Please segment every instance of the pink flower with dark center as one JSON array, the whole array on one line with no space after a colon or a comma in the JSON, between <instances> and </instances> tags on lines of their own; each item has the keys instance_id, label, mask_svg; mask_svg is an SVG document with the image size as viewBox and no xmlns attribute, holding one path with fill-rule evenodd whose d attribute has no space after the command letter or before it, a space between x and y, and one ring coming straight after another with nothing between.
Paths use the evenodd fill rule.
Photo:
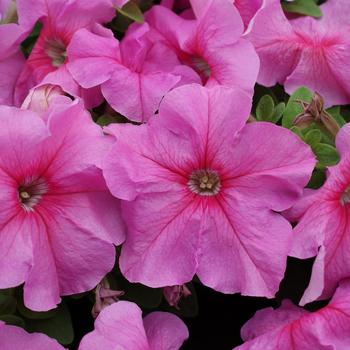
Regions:
<instances>
[{"instance_id":1,"label":"pink flower with dark center","mask_svg":"<svg viewBox=\"0 0 350 350\"><path fill-rule=\"evenodd\" d=\"M94 106L100 103L102 99L101 95L98 89L88 90L81 89L68 72L66 68L66 63L68 62L66 50L73 35L79 28L92 28L95 23L100 23L107 22L114 16L114 11L110 0L96 0L92 1L78 0L71 1L59 0L37 0L34 5L26 0L18 0L18 4L19 20L22 27L31 29L38 20L42 23L42 29L22 72L17 82L15 94L15 104L20 106L31 88L42 82L59 85L70 94L83 97L89 107Z\"/></svg>"},{"instance_id":2,"label":"pink flower with dark center","mask_svg":"<svg viewBox=\"0 0 350 350\"><path fill-rule=\"evenodd\" d=\"M349 280L342 282L338 288L329 304L318 311L312 312L307 311L295 306L289 301L284 301L281 307L275 310L269 308L258 311L251 320L244 325L241 331L242 339L247 342L235 348L237 350L285 350L289 349L302 350L316 349L321 350L338 349L336 350L348 349L350 342L350 285Z\"/></svg>"},{"instance_id":3,"label":"pink flower with dark center","mask_svg":"<svg viewBox=\"0 0 350 350\"><path fill-rule=\"evenodd\" d=\"M192 0L191 3L196 19L190 20L180 17L164 6L155 6L147 13L145 17L152 30L150 38L156 42L163 42L174 51L182 62L195 70L202 80L203 84L209 86L222 85L232 87L238 87L251 94L255 83L259 68L259 61L253 48L247 40L242 39L243 25L240 15L236 8L228 0L211 0L207 1L197 0Z\"/></svg>"},{"instance_id":4,"label":"pink flower with dark center","mask_svg":"<svg viewBox=\"0 0 350 350\"><path fill-rule=\"evenodd\" d=\"M346 124L339 132L336 139L336 145L342 159L339 164L329 168L329 173L326 183L318 191L308 190L303 198L288 213L288 217L293 220L300 220L294 231L295 238L291 255L302 259L317 256L314 265L311 280L301 302L302 305L316 299L326 299L332 296L340 279L350 277L350 229L348 224L350 217L350 125Z\"/></svg>"},{"instance_id":5,"label":"pink flower with dark center","mask_svg":"<svg viewBox=\"0 0 350 350\"><path fill-rule=\"evenodd\" d=\"M39 350L65 350L56 340L52 339L47 336L43 334L38 333L34 333L30 334L18 327L10 325L7 325L0 320L0 338L1 350L10 350L19 349L28 350L32 349Z\"/></svg>"},{"instance_id":6,"label":"pink flower with dark center","mask_svg":"<svg viewBox=\"0 0 350 350\"><path fill-rule=\"evenodd\" d=\"M116 142L104 161L103 170L108 186L115 196L124 200L123 211L128 227L128 237L121 250L120 269L130 282L140 282L152 287L186 284L196 273L204 284L222 292L273 297L284 274L287 255L290 249L291 226L282 216L276 213L292 206L302 193L315 164L315 160L311 150L289 131L269 123L254 123L246 125L251 107L251 101L248 95L240 91L219 87L209 89L193 84L178 88L167 94L160 107L159 115L151 119L149 124L137 127L128 125L111 125L105 131L115 135Z\"/></svg>"},{"instance_id":7,"label":"pink flower with dark center","mask_svg":"<svg viewBox=\"0 0 350 350\"><path fill-rule=\"evenodd\" d=\"M348 63L350 59L350 43L349 38L350 24L349 17L344 15L350 7L350 3L346 0L329 0L321 6L323 16L320 20L306 16L288 20L282 10L280 2L267 1L264 6L254 18L252 30L248 37L255 47L260 58L261 66L258 78L259 83L266 86L271 86L277 83L282 84L287 92L291 93L300 86L305 86L320 93L325 99L326 105L348 104L350 100L350 83L347 77L350 73Z\"/></svg>"},{"instance_id":8,"label":"pink flower with dark center","mask_svg":"<svg viewBox=\"0 0 350 350\"><path fill-rule=\"evenodd\" d=\"M89 88L101 85L101 90L105 98L114 109L128 118L138 122L146 122L157 110L161 100L166 93L177 85L199 81L197 75L187 67L181 65L175 54L164 45L160 43L152 44L147 37L149 30L148 24L131 27L120 44L114 37L112 31L106 31L104 36L97 35L84 29L76 33L68 49L70 61L68 68L76 80L85 88Z\"/></svg>"},{"instance_id":9,"label":"pink flower with dark center","mask_svg":"<svg viewBox=\"0 0 350 350\"><path fill-rule=\"evenodd\" d=\"M0 289L15 287L24 282L24 301L26 306L32 310L43 311L54 308L60 301L60 296L79 293L92 289L114 267L115 253L113 243L120 244L124 239L124 228L119 213L119 203L109 194L102 176L101 170L97 168L109 144L98 126L92 122L90 116L76 100L69 105L65 104L51 106L47 112L46 123L36 114L31 111L1 106L0 111L0 145L1 149L0 170L0 193L2 199L0 205Z\"/></svg>"},{"instance_id":10,"label":"pink flower with dark center","mask_svg":"<svg viewBox=\"0 0 350 350\"><path fill-rule=\"evenodd\" d=\"M84 337L79 347L79 350L96 350L96 346L102 349L158 350L179 350L182 344L188 337L188 330L184 323L176 316L170 313L164 312L152 312L142 319L142 312L136 304L124 301L120 301L104 309L99 315L95 322L95 330Z\"/></svg>"}]
</instances>

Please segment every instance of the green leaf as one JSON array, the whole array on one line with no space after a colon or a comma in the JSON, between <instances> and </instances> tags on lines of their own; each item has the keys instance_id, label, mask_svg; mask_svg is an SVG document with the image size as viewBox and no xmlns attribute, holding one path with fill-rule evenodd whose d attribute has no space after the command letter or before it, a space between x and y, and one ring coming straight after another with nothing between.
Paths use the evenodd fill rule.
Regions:
<instances>
[{"instance_id":1,"label":"green leaf","mask_svg":"<svg viewBox=\"0 0 350 350\"><path fill-rule=\"evenodd\" d=\"M298 14L310 16L318 18L322 16L322 12L319 6L312 0L296 0L292 2L283 2L282 5L284 11L287 12L296 13Z\"/></svg>"},{"instance_id":2,"label":"green leaf","mask_svg":"<svg viewBox=\"0 0 350 350\"><path fill-rule=\"evenodd\" d=\"M327 144L320 143L313 147L313 150L317 158L317 159L321 166L328 166L337 164L340 158L338 153L336 149L332 146Z\"/></svg>"},{"instance_id":3,"label":"green leaf","mask_svg":"<svg viewBox=\"0 0 350 350\"><path fill-rule=\"evenodd\" d=\"M30 332L39 332L47 334L49 337L57 339L61 344L66 345L70 344L74 340L74 335L72 323L70 314L68 308L63 301L56 310L57 310L55 314L52 318L44 319L26 319L26 329Z\"/></svg>"},{"instance_id":4,"label":"green leaf","mask_svg":"<svg viewBox=\"0 0 350 350\"><path fill-rule=\"evenodd\" d=\"M137 4L133 1L132 0L127 3L121 8L117 8L117 11L124 16L138 23L142 23L144 22L144 18L142 13L140 9Z\"/></svg>"},{"instance_id":5,"label":"green leaf","mask_svg":"<svg viewBox=\"0 0 350 350\"><path fill-rule=\"evenodd\" d=\"M321 187L324 183L326 179L326 174L324 170L319 169L315 169L313 172L312 176L307 186L308 188L317 189Z\"/></svg>"},{"instance_id":6,"label":"green leaf","mask_svg":"<svg viewBox=\"0 0 350 350\"><path fill-rule=\"evenodd\" d=\"M333 117L340 127L344 126L346 123L345 119L342 117L341 113L340 106L334 106L336 107L332 107L328 109L327 108L327 112Z\"/></svg>"},{"instance_id":7,"label":"green leaf","mask_svg":"<svg viewBox=\"0 0 350 350\"><path fill-rule=\"evenodd\" d=\"M317 144L321 142L322 136L322 135L321 131L317 129L313 129L313 130L308 131L304 138L305 142L311 146L312 147L316 146Z\"/></svg>"},{"instance_id":8,"label":"green leaf","mask_svg":"<svg viewBox=\"0 0 350 350\"><path fill-rule=\"evenodd\" d=\"M0 315L0 320L6 323L7 324L18 326L22 328L26 327L25 326L25 323L23 319L20 317L13 315Z\"/></svg>"},{"instance_id":9,"label":"green leaf","mask_svg":"<svg viewBox=\"0 0 350 350\"><path fill-rule=\"evenodd\" d=\"M256 114L257 120L262 121L266 121L270 119L273 115L274 109L274 102L273 98L269 95L264 95L260 100L256 108Z\"/></svg>"},{"instance_id":10,"label":"green leaf","mask_svg":"<svg viewBox=\"0 0 350 350\"><path fill-rule=\"evenodd\" d=\"M16 309L17 302L15 298L13 296L9 295L5 295L1 294L0 297L0 315L8 314L12 314L15 313Z\"/></svg>"},{"instance_id":11,"label":"green leaf","mask_svg":"<svg viewBox=\"0 0 350 350\"><path fill-rule=\"evenodd\" d=\"M290 129L290 131L291 131L297 135L303 140L304 140L304 137L300 129L294 126L293 125Z\"/></svg>"},{"instance_id":12,"label":"green leaf","mask_svg":"<svg viewBox=\"0 0 350 350\"><path fill-rule=\"evenodd\" d=\"M301 105L298 101L311 102L311 101L313 94L310 90L305 87L298 88L291 96L284 111L283 115L282 124L285 127L290 129L293 125L293 123L295 119L299 114L303 112L303 109Z\"/></svg>"},{"instance_id":13,"label":"green leaf","mask_svg":"<svg viewBox=\"0 0 350 350\"><path fill-rule=\"evenodd\" d=\"M275 108L273 113L271 117L268 121L269 121L276 124L281 118L285 110L286 106L284 102L280 102Z\"/></svg>"}]
</instances>

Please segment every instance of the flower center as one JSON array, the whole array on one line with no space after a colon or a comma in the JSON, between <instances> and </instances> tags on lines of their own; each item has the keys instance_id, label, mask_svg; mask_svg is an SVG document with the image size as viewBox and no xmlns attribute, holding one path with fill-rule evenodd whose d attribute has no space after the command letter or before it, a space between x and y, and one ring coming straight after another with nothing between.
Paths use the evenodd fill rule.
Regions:
<instances>
[{"instance_id":1,"label":"flower center","mask_svg":"<svg viewBox=\"0 0 350 350\"><path fill-rule=\"evenodd\" d=\"M28 181L24 181L23 184L18 187L18 198L21 205L26 211L32 211L34 207L38 204L44 194L47 192L48 188L46 181L41 178L36 179Z\"/></svg>"},{"instance_id":2,"label":"flower center","mask_svg":"<svg viewBox=\"0 0 350 350\"><path fill-rule=\"evenodd\" d=\"M340 201L342 205L346 205L346 204L350 203L350 185L342 194L340 200Z\"/></svg>"},{"instance_id":3,"label":"flower center","mask_svg":"<svg viewBox=\"0 0 350 350\"><path fill-rule=\"evenodd\" d=\"M191 191L198 194L205 196L212 196L218 194L220 190L221 185L220 183L220 179L216 171L205 169L200 169L202 170L197 170L192 173L189 178L188 185Z\"/></svg>"},{"instance_id":4,"label":"flower center","mask_svg":"<svg viewBox=\"0 0 350 350\"><path fill-rule=\"evenodd\" d=\"M66 49L66 48L63 42L59 39L48 39L45 43L45 50L46 54L50 57L52 61L52 65L57 68L61 66L65 61L67 56Z\"/></svg>"},{"instance_id":5,"label":"flower center","mask_svg":"<svg viewBox=\"0 0 350 350\"><path fill-rule=\"evenodd\" d=\"M207 62L202 58L198 56L192 56L191 59L191 65L194 70L199 74L204 84L205 84L210 77L211 75L211 69Z\"/></svg>"}]
</instances>

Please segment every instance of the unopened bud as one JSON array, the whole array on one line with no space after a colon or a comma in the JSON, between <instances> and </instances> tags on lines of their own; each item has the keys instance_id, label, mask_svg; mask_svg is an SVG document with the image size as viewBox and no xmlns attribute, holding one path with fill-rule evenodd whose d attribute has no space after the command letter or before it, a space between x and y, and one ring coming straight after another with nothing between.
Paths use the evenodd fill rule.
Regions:
<instances>
[{"instance_id":1,"label":"unopened bud","mask_svg":"<svg viewBox=\"0 0 350 350\"><path fill-rule=\"evenodd\" d=\"M108 281L105 277L97 286L95 290L95 303L92 310L92 315L95 319L103 309L112 304L118 301L120 296L124 295L124 291L117 291L109 289L109 285Z\"/></svg>"},{"instance_id":2,"label":"unopened bud","mask_svg":"<svg viewBox=\"0 0 350 350\"><path fill-rule=\"evenodd\" d=\"M183 285L179 285L164 287L163 290L163 294L169 305L175 307L176 309L180 309L178 305L180 301L183 297L185 298L191 295L190 291L185 284Z\"/></svg>"}]
</instances>

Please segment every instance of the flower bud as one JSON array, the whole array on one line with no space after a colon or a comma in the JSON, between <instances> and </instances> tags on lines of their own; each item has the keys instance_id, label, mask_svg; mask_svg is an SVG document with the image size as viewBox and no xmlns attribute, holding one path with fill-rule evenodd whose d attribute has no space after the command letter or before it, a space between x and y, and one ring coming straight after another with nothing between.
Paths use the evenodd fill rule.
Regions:
<instances>
[{"instance_id":1,"label":"flower bud","mask_svg":"<svg viewBox=\"0 0 350 350\"><path fill-rule=\"evenodd\" d=\"M117 291L111 290L107 279L105 277L97 286L95 290L95 303L92 310L92 315L95 319L103 309L112 304L118 301L120 296L124 295L124 291Z\"/></svg>"},{"instance_id":2,"label":"flower bud","mask_svg":"<svg viewBox=\"0 0 350 350\"><path fill-rule=\"evenodd\" d=\"M40 86L31 90L25 99L21 107L23 109L28 109L38 113L39 114L46 112L50 104L55 97L64 95L64 91L58 86L50 84L47 84Z\"/></svg>"},{"instance_id":3,"label":"flower bud","mask_svg":"<svg viewBox=\"0 0 350 350\"><path fill-rule=\"evenodd\" d=\"M187 297L191 295L190 291L185 284L183 285L179 285L164 287L163 290L163 294L169 305L175 307L176 309L180 309L178 305L182 297Z\"/></svg>"}]
</instances>

